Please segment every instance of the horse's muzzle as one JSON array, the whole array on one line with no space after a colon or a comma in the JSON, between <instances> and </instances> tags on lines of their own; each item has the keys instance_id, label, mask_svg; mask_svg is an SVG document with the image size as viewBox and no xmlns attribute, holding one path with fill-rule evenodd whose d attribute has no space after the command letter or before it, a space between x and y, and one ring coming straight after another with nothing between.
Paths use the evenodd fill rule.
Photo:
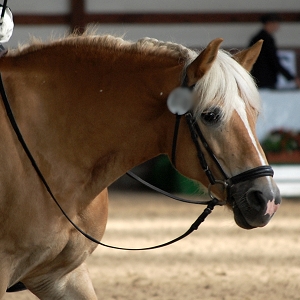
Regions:
<instances>
[{"instance_id":1,"label":"horse's muzzle","mask_svg":"<svg viewBox=\"0 0 300 300\"><path fill-rule=\"evenodd\" d=\"M281 199L279 189L271 177L265 177L238 183L231 187L231 193L229 201L229 204L232 208L237 225L245 229L249 229L266 226L278 208L281 202Z\"/></svg>"}]
</instances>

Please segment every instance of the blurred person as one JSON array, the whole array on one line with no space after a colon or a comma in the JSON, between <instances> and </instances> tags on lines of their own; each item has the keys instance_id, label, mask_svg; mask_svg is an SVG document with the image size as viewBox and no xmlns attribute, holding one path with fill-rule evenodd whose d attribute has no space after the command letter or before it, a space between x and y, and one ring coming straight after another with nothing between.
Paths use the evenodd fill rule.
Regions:
<instances>
[{"instance_id":1,"label":"blurred person","mask_svg":"<svg viewBox=\"0 0 300 300\"><path fill-rule=\"evenodd\" d=\"M263 26L259 32L251 38L249 46L255 44L258 40L262 39L264 41L262 47L261 52L257 60L252 69L251 74L255 77L257 84L259 88L266 88L275 89L277 81L277 76L280 72L287 80L294 80L298 88L300 88L300 79L292 75L286 68L282 66L279 59L277 55L277 48L275 40L273 34L279 29L280 25L280 18L277 14L273 14L269 13L262 16L260 20Z\"/></svg>"}]
</instances>

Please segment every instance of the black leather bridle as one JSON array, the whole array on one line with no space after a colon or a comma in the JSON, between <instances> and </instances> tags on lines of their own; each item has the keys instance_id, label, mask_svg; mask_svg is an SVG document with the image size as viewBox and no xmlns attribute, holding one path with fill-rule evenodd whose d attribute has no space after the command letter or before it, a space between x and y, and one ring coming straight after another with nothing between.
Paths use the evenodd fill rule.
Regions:
<instances>
[{"instance_id":1,"label":"black leather bridle","mask_svg":"<svg viewBox=\"0 0 300 300\"><path fill-rule=\"evenodd\" d=\"M185 233L178 237L170 241L156 246L144 248L126 248L113 246L105 244L96 239L85 232L74 223L66 213L59 203L47 182L30 151L25 141L17 124L10 105L5 91L1 75L0 73L0 93L7 115L13 129L20 143L31 163L38 176L42 182L50 196L62 213L75 229L88 239L97 244L110 248L121 250L149 250L163 247L174 243L182 239L190 234L194 231L198 229L199 226L211 212L218 203L218 199L213 199L204 203L191 202L189 203L202 204L207 204L206 208L203 212ZM185 200L180 198L172 197L173 198L180 201Z\"/></svg>"},{"instance_id":2,"label":"black leather bridle","mask_svg":"<svg viewBox=\"0 0 300 300\"><path fill-rule=\"evenodd\" d=\"M0 73L0 92L7 115L20 143L22 146L37 174L44 185L50 196L62 213L75 229L81 233L85 237L95 243L105 247L121 250L152 250L170 245L186 237L196 230L204 222L206 218L212 211L216 205L224 205L230 194L230 190L233 185L244 181L266 176L273 176L274 172L270 165L261 166L248 170L230 178L229 178L207 142L193 114L190 110L184 114L191 134L191 137L195 145L199 162L207 177L210 183L208 190L211 200L207 201L192 201L180 198L163 191L145 182L140 178L131 172L128 172L129 175L139 181L151 188L167 196L179 201L197 204L205 204L207 206L202 213L184 234L168 242L155 246L143 248L126 248L113 246L103 243L86 233L73 222L61 206L52 192L46 180L40 170L27 145L23 137L17 124L5 92L2 79ZM224 178L221 180L215 179L215 178L208 165L200 145L199 141L216 165ZM174 165L176 165L176 148L181 115L176 114L176 118L173 141L172 152L172 160ZM227 192L227 199L223 200L220 200L213 196L211 192L211 187L217 184L223 184ZM12 292L26 289L23 283L20 282L7 289L7 292ZM181 88L192 90L193 88L188 87L184 83ZM5 51L1 54L4 55Z\"/></svg>"},{"instance_id":3,"label":"black leather bridle","mask_svg":"<svg viewBox=\"0 0 300 300\"><path fill-rule=\"evenodd\" d=\"M184 115L190 132L192 140L196 148L197 152L197 156L200 164L210 183L208 187L208 193L212 200L218 200L215 202L219 205L223 205L230 198L231 192L231 188L236 184L246 181L256 179L262 177L269 176L273 177L274 173L273 169L270 165L266 165L260 166L250 169L231 177L228 176L224 170L221 164L215 155L204 136L196 119L193 115L193 111L189 110L183 114L175 114L176 116L172 150L172 161L175 167L176 163L176 148L178 136L179 126L182 115ZM224 178L220 179L216 179L210 169L203 152L201 149L200 143L211 158ZM217 184L223 185L227 193L227 199L223 200L219 200L214 197L211 191L211 187ZM186 75L181 86L182 89L187 89L191 94L191 98L195 86L194 85L190 87L187 84L188 81Z\"/></svg>"},{"instance_id":4,"label":"black leather bridle","mask_svg":"<svg viewBox=\"0 0 300 300\"><path fill-rule=\"evenodd\" d=\"M37 174L44 185L50 196L62 213L72 225L77 230L88 239L100 245L110 248L122 250L147 250L159 248L172 244L182 239L198 229L199 226L212 211L216 205L222 205L226 203L226 200L220 200L213 196L210 190L211 186L222 183L229 193L231 188L235 184L241 182L265 176L273 176L273 169L269 166L261 166L244 172L230 178L226 174L218 160L209 146L197 122L193 116L191 110L184 114L190 131L191 136L196 148L199 162L207 177L210 183L210 185L208 189L211 200L207 201L199 202L188 201L191 203L208 205L203 212L185 233L178 237L168 242L156 246L144 248L126 248L113 246L102 243L85 232L74 223L66 213L57 200L32 155L23 137L17 124L5 92L2 79L0 74L0 93L10 122L17 136L19 141L28 157ZM222 180L216 180L207 163L204 154L201 149L199 142L199 140L207 152L211 157L224 177ZM176 148L178 136L178 132L181 116L176 113L176 119L174 132L172 158L174 164L175 164ZM177 200L187 202L183 199L171 197ZM182 88L186 88L190 90L190 88L183 86Z\"/></svg>"},{"instance_id":5,"label":"black leather bridle","mask_svg":"<svg viewBox=\"0 0 300 300\"><path fill-rule=\"evenodd\" d=\"M210 183L208 189L210 197L214 198L211 193L210 190L213 185L220 184L224 185L227 191L230 191L233 185L246 181L255 179L261 177L269 176L273 177L274 173L273 168L269 165L265 165L256 167L243 172L232 177L229 177L224 170L206 140L196 120L193 116L190 110L185 116L191 135L193 141L197 150L197 154L199 162ZM199 143L199 139L203 146L206 151L212 159L224 178L220 180L215 178L208 165L203 152ZM175 156L172 159L174 166L175 164ZM175 144L172 149L176 149ZM223 201L219 200L222 204L225 200ZM230 193L227 194L230 195Z\"/></svg>"}]
</instances>

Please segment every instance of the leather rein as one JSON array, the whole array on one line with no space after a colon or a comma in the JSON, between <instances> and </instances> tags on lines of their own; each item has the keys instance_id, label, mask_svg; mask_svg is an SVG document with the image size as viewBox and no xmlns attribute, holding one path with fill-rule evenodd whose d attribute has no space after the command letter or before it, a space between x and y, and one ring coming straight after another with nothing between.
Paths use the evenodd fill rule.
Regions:
<instances>
[{"instance_id":1,"label":"leather rein","mask_svg":"<svg viewBox=\"0 0 300 300\"><path fill-rule=\"evenodd\" d=\"M202 133L198 124L190 110L184 113L191 135L193 141L197 150L197 155L201 166L209 180L210 184L208 188L209 195L211 199L208 201L196 201L188 200L172 195L153 186L129 171L128 175L151 188L167 196L179 201L196 204L205 204L207 206L202 213L185 233L178 237L168 242L155 246L143 248L126 248L113 246L103 243L86 233L73 222L63 209L54 195L31 153L23 137L17 124L8 100L4 87L0 73L0 92L6 112L14 131L17 137L32 165L43 184L48 192L50 196L62 213L75 229L88 239L95 243L105 247L121 250L130 250L134 251L139 250L148 250L160 248L174 243L184 238L196 230L197 230L200 225L212 211L216 205L224 205L226 201L222 201L214 197L211 191L211 186L222 183L227 191L227 198L230 193L230 188L237 183L265 176L273 176L273 169L269 166L261 166L244 172L230 178L226 174L218 160L209 146ZM199 142L199 140L207 152L211 157L225 179L223 180L216 180L211 171L206 161L204 154L201 149ZM181 115L176 113L176 119L174 132L172 156L172 160L175 166L176 148L179 125L180 123ZM188 80L184 80L183 85L179 88L192 93L194 87L187 87L186 82Z\"/></svg>"}]
</instances>

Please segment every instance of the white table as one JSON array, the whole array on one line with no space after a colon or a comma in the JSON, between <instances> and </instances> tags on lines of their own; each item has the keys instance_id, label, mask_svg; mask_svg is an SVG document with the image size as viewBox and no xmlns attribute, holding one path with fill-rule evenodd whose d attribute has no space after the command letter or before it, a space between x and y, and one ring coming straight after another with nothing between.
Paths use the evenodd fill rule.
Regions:
<instances>
[{"instance_id":1,"label":"white table","mask_svg":"<svg viewBox=\"0 0 300 300\"><path fill-rule=\"evenodd\" d=\"M256 129L257 135L260 142L271 130L275 129L300 130L300 90L282 91L264 90L260 90L260 93L262 101L262 112L259 117Z\"/></svg>"},{"instance_id":2,"label":"white table","mask_svg":"<svg viewBox=\"0 0 300 300\"><path fill-rule=\"evenodd\" d=\"M260 93L262 101L262 113L258 119L257 128L257 136L261 142L267 134L274 129L282 129L300 131L300 90L281 91L265 90L260 90ZM300 196L300 165L274 165L273 168L275 173L274 178L281 192L282 196L287 197L296 197Z\"/></svg>"}]
</instances>

